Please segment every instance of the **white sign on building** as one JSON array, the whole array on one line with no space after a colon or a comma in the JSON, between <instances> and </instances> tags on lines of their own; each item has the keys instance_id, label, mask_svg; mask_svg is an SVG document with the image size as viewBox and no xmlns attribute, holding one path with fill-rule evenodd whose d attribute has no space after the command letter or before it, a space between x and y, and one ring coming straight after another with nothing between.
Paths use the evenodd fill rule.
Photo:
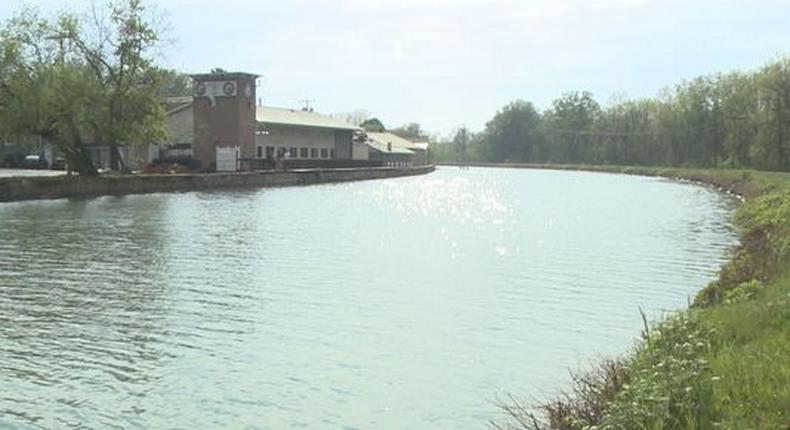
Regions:
<instances>
[{"instance_id":1,"label":"white sign on building","mask_svg":"<svg viewBox=\"0 0 790 430\"><path fill-rule=\"evenodd\" d=\"M202 81L197 83L194 88L194 97L208 97L213 105L215 104L215 97L235 97L238 91L236 82L228 80L219 80L217 81Z\"/></svg>"}]
</instances>

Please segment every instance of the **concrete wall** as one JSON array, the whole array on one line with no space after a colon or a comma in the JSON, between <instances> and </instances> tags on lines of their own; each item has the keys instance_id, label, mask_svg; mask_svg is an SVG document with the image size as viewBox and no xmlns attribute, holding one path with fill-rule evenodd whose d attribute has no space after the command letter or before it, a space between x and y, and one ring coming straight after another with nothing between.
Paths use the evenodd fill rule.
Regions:
<instances>
[{"instance_id":1,"label":"concrete wall","mask_svg":"<svg viewBox=\"0 0 790 430\"><path fill-rule=\"evenodd\" d=\"M102 176L93 178L59 176L55 177L24 177L0 178L0 201L85 197L163 192L184 191L225 188L262 187L286 186L374 179L424 174L434 171L434 165L419 168L405 169L375 168L324 169L309 169L280 172L267 171L261 172L167 175Z\"/></svg>"}]
</instances>

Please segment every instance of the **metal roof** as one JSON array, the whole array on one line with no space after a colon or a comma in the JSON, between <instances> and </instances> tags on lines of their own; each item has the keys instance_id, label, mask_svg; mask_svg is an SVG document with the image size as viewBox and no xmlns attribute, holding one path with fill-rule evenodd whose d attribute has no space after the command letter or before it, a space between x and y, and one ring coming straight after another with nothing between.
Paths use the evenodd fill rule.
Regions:
<instances>
[{"instance_id":1,"label":"metal roof","mask_svg":"<svg viewBox=\"0 0 790 430\"><path fill-rule=\"evenodd\" d=\"M392 133L384 132L367 132L368 143L374 148L383 152L410 154L415 150L425 150L422 144L413 142ZM391 144L391 151L387 151L388 144Z\"/></svg>"},{"instance_id":2,"label":"metal roof","mask_svg":"<svg viewBox=\"0 0 790 430\"><path fill-rule=\"evenodd\" d=\"M258 106L256 109L256 119L258 123L277 125L286 125L308 127L324 128L340 130L362 130L358 126L321 114L315 112L296 109L279 108L266 106Z\"/></svg>"},{"instance_id":3,"label":"metal roof","mask_svg":"<svg viewBox=\"0 0 790 430\"><path fill-rule=\"evenodd\" d=\"M382 132L382 133L367 132L367 144L372 148L380 152L392 154L415 154L412 150L414 144L409 141L391 133Z\"/></svg>"},{"instance_id":4,"label":"metal roof","mask_svg":"<svg viewBox=\"0 0 790 430\"><path fill-rule=\"evenodd\" d=\"M383 153L392 154L403 154L405 155L414 154L414 152L408 148L395 146L394 145L388 150L387 144L382 144L377 142L369 141L367 143L369 147L375 150Z\"/></svg>"},{"instance_id":5,"label":"metal roof","mask_svg":"<svg viewBox=\"0 0 790 430\"><path fill-rule=\"evenodd\" d=\"M172 114L192 105L193 99L190 95L187 97L170 97L164 98L162 102L165 109L168 115Z\"/></svg>"}]
</instances>

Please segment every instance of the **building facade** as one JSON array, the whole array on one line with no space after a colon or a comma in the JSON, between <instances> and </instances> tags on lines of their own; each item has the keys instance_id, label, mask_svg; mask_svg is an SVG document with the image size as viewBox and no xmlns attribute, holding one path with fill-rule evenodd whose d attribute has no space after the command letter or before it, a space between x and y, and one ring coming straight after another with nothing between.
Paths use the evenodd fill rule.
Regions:
<instances>
[{"instance_id":1,"label":"building facade","mask_svg":"<svg viewBox=\"0 0 790 430\"><path fill-rule=\"evenodd\" d=\"M388 132L368 132L366 135L371 159L381 160L384 165L392 167L407 167L424 166L428 164L427 143L417 143Z\"/></svg>"},{"instance_id":2,"label":"building facade","mask_svg":"<svg viewBox=\"0 0 790 430\"><path fill-rule=\"evenodd\" d=\"M202 168L210 170L218 167L217 154L237 154L240 168L247 169L262 165L255 161L282 159L305 160L342 160L367 159L367 149L360 148L354 137L362 131L359 127L310 110L304 110L259 106L254 103L256 75L243 73L193 74L194 92L191 100L173 100L168 111L168 129L170 137L166 154L170 156L190 156L199 161Z\"/></svg>"},{"instance_id":3,"label":"building facade","mask_svg":"<svg viewBox=\"0 0 790 430\"><path fill-rule=\"evenodd\" d=\"M193 74L194 92L192 99L173 100L168 110L169 146L166 155L190 155L200 162L201 168L223 170L229 165L243 169L270 168L276 160L298 160L293 165L340 165L357 165L365 161L369 165L384 165L394 167L422 166L427 164L427 144L415 143L389 133L366 133L359 127L309 109L293 109L264 106L256 103L255 83L257 75L244 73ZM350 162L327 163L329 160L345 160ZM219 153L223 160L216 159Z\"/></svg>"},{"instance_id":4,"label":"building facade","mask_svg":"<svg viewBox=\"0 0 790 430\"><path fill-rule=\"evenodd\" d=\"M271 160L278 158L316 160L342 159L351 160L354 154L353 147L355 133L362 131L359 127L335 119L331 117L307 110L300 110L260 106L257 111L258 131L256 137L256 147L255 158Z\"/></svg>"}]
</instances>

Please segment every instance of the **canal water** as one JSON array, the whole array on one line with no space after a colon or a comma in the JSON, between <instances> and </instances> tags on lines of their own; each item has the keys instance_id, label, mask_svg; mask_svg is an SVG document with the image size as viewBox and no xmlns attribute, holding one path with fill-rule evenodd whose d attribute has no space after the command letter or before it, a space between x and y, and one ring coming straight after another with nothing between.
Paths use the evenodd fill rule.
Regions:
<instances>
[{"instance_id":1,"label":"canal water","mask_svg":"<svg viewBox=\"0 0 790 430\"><path fill-rule=\"evenodd\" d=\"M483 428L500 414L494 403L510 394L525 398L546 398L564 387L569 371L586 367L595 357L627 352L640 332L640 307L653 318L686 305L695 292L712 279L736 239L728 220L734 201L707 188L655 178L594 173L530 170L442 168L427 176L289 188L146 195L0 204L0 428L219 428L438 429Z\"/></svg>"}]
</instances>

